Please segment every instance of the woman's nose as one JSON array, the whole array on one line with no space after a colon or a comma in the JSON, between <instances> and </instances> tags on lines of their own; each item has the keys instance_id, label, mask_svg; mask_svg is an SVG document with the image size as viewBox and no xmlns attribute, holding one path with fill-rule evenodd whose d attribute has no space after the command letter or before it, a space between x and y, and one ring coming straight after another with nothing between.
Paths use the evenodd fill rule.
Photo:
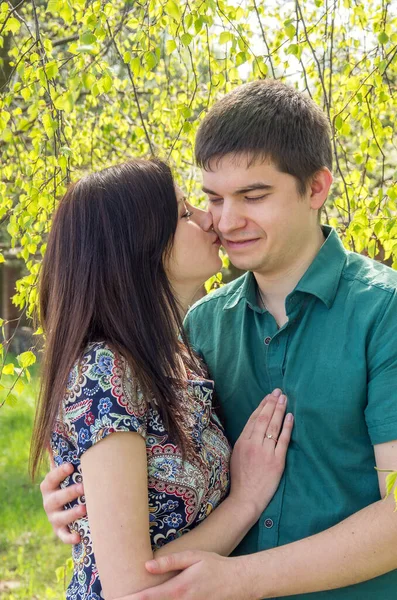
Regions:
<instances>
[{"instance_id":1,"label":"woman's nose","mask_svg":"<svg viewBox=\"0 0 397 600\"><path fill-rule=\"evenodd\" d=\"M213 220L212 215L208 211L197 208L195 208L196 218L197 222L204 231L208 231L212 229L213 227Z\"/></svg>"}]
</instances>

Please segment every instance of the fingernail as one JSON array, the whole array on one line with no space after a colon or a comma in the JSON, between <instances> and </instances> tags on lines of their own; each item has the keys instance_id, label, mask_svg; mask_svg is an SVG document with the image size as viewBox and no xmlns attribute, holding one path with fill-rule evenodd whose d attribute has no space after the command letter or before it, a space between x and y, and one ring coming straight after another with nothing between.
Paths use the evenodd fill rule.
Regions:
<instances>
[{"instance_id":1,"label":"fingernail","mask_svg":"<svg viewBox=\"0 0 397 600\"><path fill-rule=\"evenodd\" d=\"M275 396L277 398L281 395L282 391L281 390L277 388L278 389L276 389L272 392L273 396Z\"/></svg>"},{"instance_id":2,"label":"fingernail","mask_svg":"<svg viewBox=\"0 0 397 600\"><path fill-rule=\"evenodd\" d=\"M292 413L288 413L286 416L286 421L291 422L293 419L293 417Z\"/></svg>"},{"instance_id":3,"label":"fingernail","mask_svg":"<svg viewBox=\"0 0 397 600\"><path fill-rule=\"evenodd\" d=\"M158 564L156 560L150 560L145 563L146 568L153 569L157 568Z\"/></svg>"},{"instance_id":4,"label":"fingernail","mask_svg":"<svg viewBox=\"0 0 397 600\"><path fill-rule=\"evenodd\" d=\"M278 400L278 403L282 405L283 404L284 404L286 400L286 396L282 394L282 396L281 394Z\"/></svg>"}]
</instances>

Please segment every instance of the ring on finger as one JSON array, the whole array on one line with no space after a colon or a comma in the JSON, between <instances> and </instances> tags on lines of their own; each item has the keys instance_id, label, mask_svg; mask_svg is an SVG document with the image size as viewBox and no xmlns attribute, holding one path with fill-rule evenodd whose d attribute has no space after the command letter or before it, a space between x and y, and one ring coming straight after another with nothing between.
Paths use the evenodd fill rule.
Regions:
<instances>
[{"instance_id":1,"label":"ring on finger","mask_svg":"<svg viewBox=\"0 0 397 600\"><path fill-rule=\"evenodd\" d=\"M271 439L272 439L276 444L278 440L274 435L270 434L266 434L266 438Z\"/></svg>"}]
</instances>

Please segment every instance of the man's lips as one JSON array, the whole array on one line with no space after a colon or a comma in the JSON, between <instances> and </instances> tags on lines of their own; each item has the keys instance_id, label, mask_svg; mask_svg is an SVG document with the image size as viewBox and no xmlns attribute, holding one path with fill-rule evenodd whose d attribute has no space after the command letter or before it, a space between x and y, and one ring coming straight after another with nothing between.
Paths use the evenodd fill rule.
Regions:
<instances>
[{"instance_id":1,"label":"man's lips","mask_svg":"<svg viewBox=\"0 0 397 600\"><path fill-rule=\"evenodd\" d=\"M260 239L261 238L256 238L240 240L230 240L223 238L222 239L222 245L227 249L234 249L236 250L245 248L252 245Z\"/></svg>"}]
</instances>

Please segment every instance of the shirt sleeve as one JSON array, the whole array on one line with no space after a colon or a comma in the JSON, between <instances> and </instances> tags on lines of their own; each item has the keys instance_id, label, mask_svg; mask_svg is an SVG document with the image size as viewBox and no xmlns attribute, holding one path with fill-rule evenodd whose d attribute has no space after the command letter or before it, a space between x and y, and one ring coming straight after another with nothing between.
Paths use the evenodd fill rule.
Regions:
<instances>
[{"instance_id":1,"label":"shirt sleeve","mask_svg":"<svg viewBox=\"0 0 397 600\"><path fill-rule=\"evenodd\" d=\"M95 344L89 348L82 358L75 366L72 371L69 379L65 401L63 415L68 435L79 457L92 446L109 435L116 432L138 432L145 440L147 429L147 402L132 376L130 368L124 358L114 352L106 344Z\"/></svg>"},{"instance_id":2,"label":"shirt sleeve","mask_svg":"<svg viewBox=\"0 0 397 600\"><path fill-rule=\"evenodd\" d=\"M389 297L375 327L367 348L368 376L368 392L365 416L370 438L373 445L397 440L397 295L395 290Z\"/></svg>"}]
</instances>

